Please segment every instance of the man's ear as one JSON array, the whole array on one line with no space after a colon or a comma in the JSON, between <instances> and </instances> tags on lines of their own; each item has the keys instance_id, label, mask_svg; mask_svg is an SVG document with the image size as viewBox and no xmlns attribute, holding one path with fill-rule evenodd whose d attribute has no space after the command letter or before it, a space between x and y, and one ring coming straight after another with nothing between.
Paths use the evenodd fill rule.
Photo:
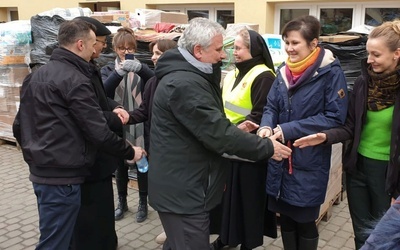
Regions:
<instances>
[{"instance_id":1,"label":"man's ear","mask_svg":"<svg viewBox=\"0 0 400 250\"><path fill-rule=\"evenodd\" d=\"M202 46L198 44L194 46L193 51L193 56L198 60L200 60L202 57Z\"/></svg>"},{"instance_id":2,"label":"man's ear","mask_svg":"<svg viewBox=\"0 0 400 250\"><path fill-rule=\"evenodd\" d=\"M83 40L78 40L75 45L76 45L76 47L79 51L83 51L84 47L84 43Z\"/></svg>"}]
</instances>

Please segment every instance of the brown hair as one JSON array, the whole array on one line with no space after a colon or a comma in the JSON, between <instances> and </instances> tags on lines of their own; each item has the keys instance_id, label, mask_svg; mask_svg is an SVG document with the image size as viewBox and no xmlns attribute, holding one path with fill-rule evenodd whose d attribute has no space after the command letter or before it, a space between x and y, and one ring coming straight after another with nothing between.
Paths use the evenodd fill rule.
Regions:
<instances>
[{"instance_id":1,"label":"brown hair","mask_svg":"<svg viewBox=\"0 0 400 250\"><path fill-rule=\"evenodd\" d=\"M114 35L112 43L114 48L116 48L120 46L123 46L127 45L131 48L133 48L136 52L137 47L137 43L135 37L134 32L132 29L123 27L117 30L117 34Z\"/></svg>"},{"instance_id":2,"label":"brown hair","mask_svg":"<svg viewBox=\"0 0 400 250\"><path fill-rule=\"evenodd\" d=\"M153 52L153 49L156 44L158 48L161 52L164 52L170 49L178 47L177 46L177 42L173 40L165 39L161 39L153 41L149 44L149 48L150 52Z\"/></svg>"},{"instance_id":3,"label":"brown hair","mask_svg":"<svg viewBox=\"0 0 400 250\"><path fill-rule=\"evenodd\" d=\"M96 33L96 27L92 24L80 19L76 19L78 20L72 20L61 23L58 33L58 41L61 47L67 46L72 44L76 42L76 40L81 39L89 39L90 35L90 30L91 30Z\"/></svg>"},{"instance_id":4,"label":"brown hair","mask_svg":"<svg viewBox=\"0 0 400 250\"><path fill-rule=\"evenodd\" d=\"M288 32L293 31L299 31L301 35L308 43L309 45L313 40L314 38L319 39L320 32L321 26L319 21L316 17L308 15L304 16L301 16L290 21L283 27L282 32L282 39L284 40L287 36Z\"/></svg>"},{"instance_id":5,"label":"brown hair","mask_svg":"<svg viewBox=\"0 0 400 250\"><path fill-rule=\"evenodd\" d=\"M385 22L379 26L375 27L370 33L368 37L369 38L378 38L383 37L386 44L390 51L394 51L400 48L400 19L395 19L397 20Z\"/></svg>"}]
</instances>

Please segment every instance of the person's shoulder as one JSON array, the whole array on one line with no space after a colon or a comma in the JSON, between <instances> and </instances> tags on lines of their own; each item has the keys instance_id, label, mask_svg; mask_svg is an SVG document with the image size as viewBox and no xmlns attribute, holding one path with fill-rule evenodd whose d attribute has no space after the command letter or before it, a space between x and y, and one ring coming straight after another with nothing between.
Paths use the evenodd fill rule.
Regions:
<instances>
[{"instance_id":1,"label":"person's shoulder","mask_svg":"<svg viewBox=\"0 0 400 250\"><path fill-rule=\"evenodd\" d=\"M275 79L275 74L270 70L266 70L262 72L258 75L258 77L263 78Z\"/></svg>"},{"instance_id":2,"label":"person's shoulder","mask_svg":"<svg viewBox=\"0 0 400 250\"><path fill-rule=\"evenodd\" d=\"M108 63L101 67L102 72L103 70L107 70L114 69L115 67L115 62L113 61L109 61Z\"/></svg>"}]
</instances>

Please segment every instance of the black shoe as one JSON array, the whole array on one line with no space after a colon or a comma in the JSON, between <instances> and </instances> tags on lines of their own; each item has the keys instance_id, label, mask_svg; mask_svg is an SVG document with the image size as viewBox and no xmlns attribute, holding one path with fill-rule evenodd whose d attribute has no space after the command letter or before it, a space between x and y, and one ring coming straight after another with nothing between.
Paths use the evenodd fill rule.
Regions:
<instances>
[{"instance_id":1,"label":"black shoe","mask_svg":"<svg viewBox=\"0 0 400 250\"><path fill-rule=\"evenodd\" d=\"M119 199L117 207L114 214L115 218L116 221L120 220L124 217L124 213L128 211L127 202L126 197L119 197Z\"/></svg>"},{"instance_id":2,"label":"black shoe","mask_svg":"<svg viewBox=\"0 0 400 250\"><path fill-rule=\"evenodd\" d=\"M215 241L210 244L210 249L213 250L217 250L221 249L226 245L224 244L223 244L219 236Z\"/></svg>"},{"instance_id":3,"label":"black shoe","mask_svg":"<svg viewBox=\"0 0 400 250\"><path fill-rule=\"evenodd\" d=\"M148 214L148 210L147 201L145 200L140 199L139 202L138 210L136 216L136 220L139 224L140 223L146 220Z\"/></svg>"}]
</instances>

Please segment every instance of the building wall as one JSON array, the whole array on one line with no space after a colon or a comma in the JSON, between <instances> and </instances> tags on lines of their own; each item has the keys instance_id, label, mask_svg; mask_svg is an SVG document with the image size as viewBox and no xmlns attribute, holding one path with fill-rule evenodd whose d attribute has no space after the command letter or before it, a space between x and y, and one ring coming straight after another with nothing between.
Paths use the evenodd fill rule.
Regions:
<instances>
[{"instance_id":1,"label":"building wall","mask_svg":"<svg viewBox=\"0 0 400 250\"><path fill-rule=\"evenodd\" d=\"M0 8L0 22L7 22L8 20L8 12L6 8Z\"/></svg>"},{"instance_id":2,"label":"building wall","mask_svg":"<svg viewBox=\"0 0 400 250\"><path fill-rule=\"evenodd\" d=\"M333 4L332 0L313 0L309 1L291 0L232 0L228 1L224 0L142 0L138 1L126 0L120 0L121 9L133 11L137 8L156 8L165 5L187 5L191 4L198 5L204 4L205 6L222 5L227 4L234 7L235 19L235 23L254 23L259 24L259 29L260 33L274 33L276 30L275 21L276 23L275 12L275 8L277 4L294 4L303 3L309 6L317 4ZM4 11L1 11L2 7L17 7L20 20L27 20L38 13L58 7L61 8L69 8L85 6L92 3L101 2L114 2L112 1L102 1L56 0L12 0L0 0L0 22L3 19ZM374 0L353 0L352 3L363 4L377 2ZM339 9L341 3L349 3L349 0L336 0L334 3ZM398 0L381 2L383 7L385 3L396 3L400 6Z\"/></svg>"},{"instance_id":3,"label":"building wall","mask_svg":"<svg viewBox=\"0 0 400 250\"><path fill-rule=\"evenodd\" d=\"M78 1L74 0L18 0L0 0L0 8L5 7L17 7L19 14L19 20L29 20L33 16L39 13L55 8L66 8L77 7L79 6Z\"/></svg>"}]
</instances>

